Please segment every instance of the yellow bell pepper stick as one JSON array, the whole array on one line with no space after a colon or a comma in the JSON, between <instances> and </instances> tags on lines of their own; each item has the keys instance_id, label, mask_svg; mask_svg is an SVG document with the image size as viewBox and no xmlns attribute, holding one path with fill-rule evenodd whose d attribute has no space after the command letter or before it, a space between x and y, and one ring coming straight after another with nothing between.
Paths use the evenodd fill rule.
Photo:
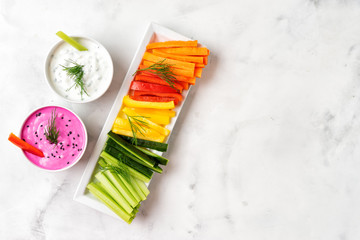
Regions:
<instances>
[{"instance_id":1,"label":"yellow bell pepper stick","mask_svg":"<svg viewBox=\"0 0 360 240\"><path fill-rule=\"evenodd\" d=\"M138 111L137 108L130 108L130 110L136 112L137 117L138 116L142 116L146 117L151 121L158 124L165 125L169 124L170 122L170 118L169 116L153 114L150 112ZM125 108L127 108L126 106Z\"/></svg>"},{"instance_id":2,"label":"yellow bell pepper stick","mask_svg":"<svg viewBox=\"0 0 360 240\"><path fill-rule=\"evenodd\" d=\"M131 107L146 108L165 109L171 109L175 108L175 106L174 101L164 102L153 102L141 101L137 101L132 99L127 95L123 98L123 102L125 106Z\"/></svg>"},{"instance_id":3,"label":"yellow bell pepper stick","mask_svg":"<svg viewBox=\"0 0 360 240\"><path fill-rule=\"evenodd\" d=\"M133 110L137 112L141 115L149 114L152 115L166 116L171 118L176 116L176 112L173 110L163 109L159 109L141 108L130 108Z\"/></svg>"},{"instance_id":4,"label":"yellow bell pepper stick","mask_svg":"<svg viewBox=\"0 0 360 240\"><path fill-rule=\"evenodd\" d=\"M147 118L145 117L141 117L134 111L129 108L125 108L122 110L126 115L131 116L138 116L143 122L147 123L147 127L153 129L163 135L168 136L170 134L170 130L167 129L151 121Z\"/></svg>"},{"instance_id":5,"label":"yellow bell pepper stick","mask_svg":"<svg viewBox=\"0 0 360 240\"><path fill-rule=\"evenodd\" d=\"M156 139L165 139L161 137L164 136L165 138L165 135L161 134L155 130L146 126L142 126L141 131L141 133L136 134L137 139L138 138L145 137ZM113 125L113 129L120 129L128 131L131 131L131 126L128 120L128 119L117 117ZM131 134L131 137L133 137L133 134Z\"/></svg>"},{"instance_id":6,"label":"yellow bell pepper stick","mask_svg":"<svg viewBox=\"0 0 360 240\"><path fill-rule=\"evenodd\" d=\"M165 137L164 135L152 136L143 136L140 134L138 134L137 138L140 139L148 140L158 142L164 142ZM118 128L113 128L112 131L117 134L126 136L133 137L133 134L131 130L126 130Z\"/></svg>"}]
</instances>

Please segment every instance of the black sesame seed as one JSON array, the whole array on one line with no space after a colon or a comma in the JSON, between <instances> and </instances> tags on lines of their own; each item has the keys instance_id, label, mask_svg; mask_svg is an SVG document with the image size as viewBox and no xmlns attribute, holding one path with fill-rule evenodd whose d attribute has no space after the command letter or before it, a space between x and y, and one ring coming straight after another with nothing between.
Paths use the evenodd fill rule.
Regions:
<instances>
[{"instance_id":1,"label":"black sesame seed","mask_svg":"<svg viewBox=\"0 0 360 240\"><path fill-rule=\"evenodd\" d=\"M69 162L66 163L69 164Z\"/></svg>"},{"instance_id":2,"label":"black sesame seed","mask_svg":"<svg viewBox=\"0 0 360 240\"><path fill-rule=\"evenodd\" d=\"M43 127L43 125L40 125L40 127Z\"/></svg>"},{"instance_id":3,"label":"black sesame seed","mask_svg":"<svg viewBox=\"0 0 360 240\"><path fill-rule=\"evenodd\" d=\"M81 137L79 136L81 135L77 134L78 137Z\"/></svg>"},{"instance_id":4,"label":"black sesame seed","mask_svg":"<svg viewBox=\"0 0 360 240\"><path fill-rule=\"evenodd\" d=\"M75 137L73 137L73 140L75 140Z\"/></svg>"},{"instance_id":5,"label":"black sesame seed","mask_svg":"<svg viewBox=\"0 0 360 240\"><path fill-rule=\"evenodd\" d=\"M40 142L42 139L43 138L40 138Z\"/></svg>"},{"instance_id":6,"label":"black sesame seed","mask_svg":"<svg viewBox=\"0 0 360 240\"><path fill-rule=\"evenodd\" d=\"M25 141L24 137L22 140Z\"/></svg>"},{"instance_id":7,"label":"black sesame seed","mask_svg":"<svg viewBox=\"0 0 360 240\"><path fill-rule=\"evenodd\" d=\"M60 145L63 145L62 141L61 143L60 141Z\"/></svg>"},{"instance_id":8,"label":"black sesame seed","mask_svg":"<svg viewBox=\"0 0 360 240\"><path fill-rule=\"evenodd\" d=\"M68 121L71 122L70 118Z\"/></svg>"},{"instance_id":9,"label":"black sesame seed","mask_svg":"<svg viewBox=\"0 0 360 240\"><path fill-rule=\"evenodd\" d=\"M57 158L62 158L60 156Z\"/></svg>"},{"instance_id":10,"label":"black sesame seed","mask_svg":"<svg viewBox=\"0 0 360 240\"><path fill-rule=\"evenodd\" d=\"M35 134L37 134L37 131L35 131Z\"/></svg>"},{"instance_id":11,"label":"black sesame seed","mask_svg":"<svg viewBox=\"0 0 360 240\"><path fill-rule=\"evenodd\" d=\"M65 126L68 127L67 123Z\"/></svg>"},{"instance_id":12,"label":"black sesame seed","mask_svg":"<svg viewBox=\"0 0 360 240\"><path fill-rule=\"evenodd\" d=\"M68 147L71 145L67 144Z\"/></svg>"},{"instance_id":13,"label":"black sesame seed","mask_svg":"<svg viewBox=\"0 0 360 240\"><path fill-rule=\"evenodd\" d=\"M61 117L61 119L64 119L64 117Z\"/></svg>"},{"instance_id":14,"label":"black sesame seed","mask_svg":"<svg viewBox=\"0 0 360 240\"><path fill-rule=\"evenodd\" d=\"M58 153L57 150L56 153Z\"/></svg>"},{"instance_id":15,"label":"black sesame seed","mask_svg":"<svg viewBox=\"0 0 360 240\"><path fill-rule=\"evenodd\" d=\"M37 142L34 143L37 144Z\"/></svg>"},{"instance_id":16,"label":"black sesame seed","mask_svg":"<svg viewBox=\"0 0 360 240\"><path fill-rule=\"evenodd\" d=\"M49 158L49 156L46 157Z\"/></svg>"},{"instance_id":17,"label":"black sesame seed","mask_svg":"<svg viewBox=\"0 0 360 240\"><path fill-rule=\"evenodd\" d=\"M72 154L73 157L75 154Z\"/></svg>"},{"instance_id":18,"label":"black sesame seed","mask_svg":"<svg viewBox=\"0 0 360 240\"><path fill-rule=\"evenodd\" d=\"M29 128L29 125L27 125L27 128Z\"/></svg>"},{"instance_id":19,"label":"black sesame seed","mask_svg":"<svg viewBox=\"0 0 360 240\"><path fill-rule=\"evenodd\" d=\"M35 136L38 137L38 135Z\"/></svg>"}]
</instances>

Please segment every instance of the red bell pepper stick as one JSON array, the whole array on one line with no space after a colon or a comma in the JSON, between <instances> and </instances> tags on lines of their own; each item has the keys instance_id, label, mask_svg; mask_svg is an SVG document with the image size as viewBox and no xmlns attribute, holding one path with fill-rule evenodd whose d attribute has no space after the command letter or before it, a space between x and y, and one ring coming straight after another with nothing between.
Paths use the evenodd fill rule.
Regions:
<instances>
[{"instance_id":1,"label":"red bell pepper stick","mask_svg":"<svg viewBox=\"0 0 360 240\"><path fill-rule=\"evenodd\" d=\"M162 93L154 92L138 91L130 90L129 95L130 97L135 96L149 96L166 97L171 97L176 99L178 101L174 102L175 106L179 101L182 101L182 95L178 93Z\"/></svg>"},{"instance_id":2,"label":"red bell pepper stick","mask_svg":"<svg viewBox=\"0 0 360 240\"><path fill-rule=\"evenodd\" d=\"M175 77L177 81L182 82L186 82L190 84L194 85L196 81L196 78L194 77L186 77L178 75L175 76ZM136 74L138 75L142 75L149 76L158 77L155 73L150 70L146 70L148 71L141 71ZM146 68L146 66L142 65L140 65L139 69Z\"/></svg>"},{"instance_id":3,"label":"red bell pepper stick","mask_svg":"<svg viewBox=\"0 0 360 240\"><path fill-rule=\"evenodd\" d=\"M130 89L133 90L145 91L152 92L172 93L176 93L179 91L176 89L174 89L168 86L161 85L157 84L144 82L140 81L132 81L131 86L130 84Z\"/></svg>"},{"instance_id":4,"label":"red bell pepper stick","mask_svg":"<svg viewBox=\"0 0 360 240\"><path fill-rule=\"evenodd\" d=\"M170 84L164 80L158 77L148 76L150 75L143 75L139 74L135 76L134 80L139 81L147 82L149 83L153 83L161 85L170 86ZM175 87L180 93L183 89L183 86L178 83L174 82L172 83L173 87Z\"/></svg>"},{"instance_id":5,"label":"red bell pepper stick","mask_svg":"<svg viewBox=\"0 0 360 240\"><path fill-rule=\"evenodd\" d=\"M42 151L38 149L26 142L22 140L16 136L12 133L10 133L8 140L13 143L13 144L17 146L25 151L26 151L40 157L44 157L44 155Z\"/></svg>"},{"instance_id":6,"label":"red bell pepper stick","mask_svg":"<svg viewBox=\"0 0 360 240\"><path fill-rule=\"evenodd\" d=\"M154 102L167 102L174 101L175 106L178 102L179 101L175 98L173 97L163 97L153 96L145 95L143 96L130 96L131 99L139 101Z\"/></svg>"}]
</instances>

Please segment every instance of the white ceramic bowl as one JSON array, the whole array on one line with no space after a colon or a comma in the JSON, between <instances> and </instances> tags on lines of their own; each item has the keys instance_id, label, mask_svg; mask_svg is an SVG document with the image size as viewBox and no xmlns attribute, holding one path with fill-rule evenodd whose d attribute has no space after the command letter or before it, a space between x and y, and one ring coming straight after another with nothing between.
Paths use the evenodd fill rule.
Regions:
<instances>
[{"instance_id":1,"label":"white ceramic bowl","mask_svg":"<svg viewBox=\"0 0 360 240\"><path fill-rule=\"evenodd\" d=\"M77 41L89 49L86 51L79 51L66 42L62 40L55 44L51 49L47 56L45 64L45 77L50 88L60 97L67 101L75 103L85 103L93 101L102 96L107 90L112 82L113 74L113 63L110 55L106 49L98 42L90 38L79 36L71 36ZM80 88L72 85L74 85L74 80L68 77L62 66L75 66L68 61L72 60L81 65L84 65L84 82L86 86L85 89L89 95L84 94L80 95Z\"/></svg>"},{"instance_id":2,"label":"white ceramic bowl","mask_svg":"<svg viewBox=\"0 0 360 240\"><path fill-rule=\"evenodd\" d=\"M76 164L81 159L85 152L87 146L88 138L85 125L78 115L77 115L72 111L64 107L58 106L43 106L32 111L24 121L19 134L20 138L32 145L43 151L45 158L38 157L30 153L23 151L25 157L35 166L44 170L52 172L62 171L70 168ZM46 139L45 132L54 109L57 116L56 121L56 125L59 131L58 144L52 144Z\"/></svg>"}]
</instances>

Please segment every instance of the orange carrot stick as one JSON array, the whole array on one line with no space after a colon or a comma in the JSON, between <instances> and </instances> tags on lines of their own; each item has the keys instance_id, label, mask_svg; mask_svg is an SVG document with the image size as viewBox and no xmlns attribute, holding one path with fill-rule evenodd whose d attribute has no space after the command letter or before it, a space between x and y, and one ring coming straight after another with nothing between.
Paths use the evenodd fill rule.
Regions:
<instances>
[{"instance_id":1,"label":"orange carrot stick","mask_svg":"<svg viewBox=\"0 0 360 240\"><path fill-rule=\"evenodd\" d=\"M196 63L195 66L197 68L203 68L206 66L204 64L200 63Z\"/></svg>"},{"instance_id":2,"label":"orange carrot stick","mask_svg":"<svg viewBox=\"0 0 360 240\"><path fill-rule=\"evenodd\" d=\"M187 77L178 75L177 74L176 79L181 82L186 82L190 84L195 84L196 80L196 78L194 77Z\"/></svg>"},{"instance_id":3,"label":"orange carrot stick","mask_svg":"<svg viewBox=\"0 0 360 240\"><path fill-rule=\"evenodd\" d=\"M207 65L208 63L208 56L205 56L203 60L204 60L204 65Z\"/></svg>"},{"instance_id":4,"label":"orange carrot stick","mask_svg":"<svg viewBox=\"0 0 360 240\"><path fill-rule=\"evenodd\" d=\"M200 55L207 56L209 55L209 51L208 49L203 47L199 48L195 47L181 47L177 48L166 48L162 49L162 51L167 53L181 55L188 55L192 56Z\"/></svg>"},{"instance_id":5,"label":"orange carrot stick","mask_svg":"<svg viewBox=\"0 0 360 240\"><path fill-rule=\"evenodd\" d=\"M40 157L44 157L44 155L42 151L26 142L21 139L12 133L9 134L8 140L20 148L25 151L33 154Z\"/></svg>"},{"instance_id":6,"label":"orange carrot stick","mask_svg":"<svg viewBox=\"0 0 360 240\"><path fill-rule=\"evenodd\" d=\"M195 65L194 63L185 62L171 59L163 58L165 57L160 57L148 52L145 52L143 58L145 60L150 61L155 63L157 62L164 61L162 62L168 64L172 65L173 68L180 68L182 69L194 71Z\"/></svg>"},{"instance_id":7,"label":"orange carrot stick","mask_svg":"<svg viewBox=\"0 0 360 240\"><path fill-rule=\"evenodd\" d=\"M194 71L193 71L186 69L182 69L172 68L173 73L176 75L178 75L192 78L193 76L194 78ZM148 67L154 64L154 62L152 62L144 60L143 63L144 66Z\"/></svg>"},{"instance_id":8,"label":"orange carrot stick","mask_svg":"<svg viewBox=\"0 0 360 240\"><path fill-rule=\"evenodd\" d=\"M161 48L178 47L196 47L197 45L197 40L193 41L173 41L159 42L149 43L146 48L146 49Z\"/></svg>"},{"instance_id":9,"label":"orange carrot stick","mask_svg":"<svg viewBox=\"0 0 360 240\"><path fill-rule=\"evenodd\" d=\"M175 77L177 81L182 82L186 82L190 84L195 84L196 80L196 78L194 77L188 77L177 75ZM147 76L157 77L157 75L149 71L140 71L138 74L138 75L142 75ZM139 69L144 68L146 68L146 66L142 65L140 65Z\"/></svg>"},{"instance_id":10,"label":"orange carrot stick","mask_svg":"<svg viewBox=\"0 0 360 240\"><path fill-rule=\"evenodd\" d=\"M153 49L152 52L155 55L166 58L173 59L186 62L198 63L203 64L203 57L201 56L193 56L177 55L165 52L160 49Z\"/></svg>"},{"instance_id":11,"label":"orange carrot stick","mask_svg":"<svg viewBox=\"0 0 360 240\"><path fill-rule=\"evenodd\" d=\"M185 82L177 82L182 85L184 90L188 90L189 86L189 83Z\"/></svg>"},{"instance_id":12,"label":"orange carrot stick","mask_svg":"<svg viewBox=\"0 0 360 240\"><path fill-rule=\"evenodd\" d=\"M194 72L195 77L200 78L201 78L203 68L195 68L195 74Z\"/></svg>"}]
</instances>

